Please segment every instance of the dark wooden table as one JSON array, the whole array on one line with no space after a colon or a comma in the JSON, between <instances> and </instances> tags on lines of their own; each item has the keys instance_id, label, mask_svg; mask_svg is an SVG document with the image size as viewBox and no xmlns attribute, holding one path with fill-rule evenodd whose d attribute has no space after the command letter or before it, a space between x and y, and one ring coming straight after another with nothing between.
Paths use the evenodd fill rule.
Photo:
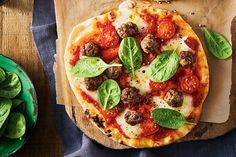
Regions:
<instances>
[{"instance_id":1,"label":"dark wooden table","mask_svg":"<svg viewBox=\"0 0 236 157\"><path fill-rule=\"evenodd\" d=\"M16 153L12 156L23 157L57 157L62 156L63 152L62 150L62 146L56 134L53 121L52 108L51 109L49 90L48 82L46 77L34 44L31 31L32 12L33 2L32 0L10 0L0 7L0 53L5 55L11 58L21 65L22 67L27 73L31 79L35 86L38 98L39 115L38 119L37 124L32 135L27 143Z\"/></svg>"}]
</instances>

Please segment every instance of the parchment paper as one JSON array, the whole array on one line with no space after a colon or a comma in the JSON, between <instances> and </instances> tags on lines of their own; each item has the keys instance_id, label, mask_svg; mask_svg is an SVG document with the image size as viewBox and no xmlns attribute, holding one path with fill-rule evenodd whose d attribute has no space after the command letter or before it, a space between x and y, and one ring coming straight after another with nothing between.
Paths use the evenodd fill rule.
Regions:
<instances>
[{"instance_id":1,"label":"parchment paper","mask_svg":"<svg viewBox=\"0 0 236 157\"><path fill-rule=\"evenodd\" d=\"M234 0L187 0L175 0L170 4L162 3L164 4L153 3L152 6L154 7L163 8L171 10L175 10L181 14L184 18L193 28L197 34L200 38L204 46L208 61L210 70L210 89L209 94L204 104L203 115L202 113L201 121L206 122L222 123L227 121L229 114L230 109L229 98L231 86L231 71L232 59L224 60L219 60L215 58L210 54L208 52L205 47L203 38L203 34L199 25L200 24L206 25L210 29L218 32L226 36L229 41L231 41L231 34L230 30L231 26L231 22L233 18L236 14L236 1ZM56 79L57 97L57 102L60 104L76 106L79 105L67 81L64 68L63 58L66 41L70 32L75 25L85 20L90 17L98 15L105 11L109 10L116 7L121 1L101 0L103 1L96 1L96 7L89 2L83 1L83 7L76 6L79 8L77 13L80 18L70 17L66 17L65 20L70 20L71 25L66 28L62 28L59 24L58 26L60 31L65 31L62 37L60 32L58 32L58 36L59 40L63 38L63 42L59 42L55 65L54 67ZM69 12L72 8L66 8L65 12ZM151 3L146 1L145 4L147 5L151 5ZM104 6L99 8L97 6Z\"/></svg>"},{"instance_id":2,"label":"parchment paper","mask_svg":"<svg viewBox=\"0 0 236 157\"><path fill-rule=\"evenodd\" d=\"M98 1L90 0L54 0L55 4L58 36L57 47L58 49L56 58L56 62L54 67L56 78L57 97L58 103L64 104L68 115L83 132L92 139L100 143L105 146L116 149L123 149L128 147L115 142L106 136L87 120L81 107L78 103L67 81L65 73L63 59L64 51L68 36L74 26L79 23L87 19L117 7L122 2L119 0L102 0ZM231 67L231 59L226 61L219 61L206 51L207 57L210 64L211 77L210 90L210 95L204 105L203 120L209 117L208 122L219 120L218 123L199 122L197 126L185 137L180 141L187 141L213 138L222 135L236 127L236 78L232 78L232 85L230 97L230 112L229 119L223 123L219 123L226 120L229 109L229 97L231 81L230 71ZM170 4L163 4L161 5L157 3L151 4L155 7L164 8L176 10L183 15L184 19L189 22L200 38L203 44L202 32L198 26L198 24L206 24L211 29L226 35L230 41L230 28L232 33L232 39L233 49L236 50L236 16L234 19L231 26L231 20L235 13L235 0L225 0L221 2L221 0L175 0ZM233 52L232 76L236 76L236 54ZM222 103L218 103L218 97L221 97ZM145 1L146 5L150 5L150 2ZM220 66L221 72L216 73ZM215 64L219 64L217 69ZM223 81L226 85L222 84ZM215 110L217 110L217 115L215 111ZM219 119L219 114L221 118Z\"/></svg>"}]
</instances>

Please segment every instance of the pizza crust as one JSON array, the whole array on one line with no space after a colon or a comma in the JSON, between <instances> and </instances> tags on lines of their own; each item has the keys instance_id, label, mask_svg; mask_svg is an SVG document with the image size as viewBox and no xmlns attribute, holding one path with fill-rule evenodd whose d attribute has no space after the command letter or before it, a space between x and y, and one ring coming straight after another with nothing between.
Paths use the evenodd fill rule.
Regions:
<instances>
[{"instance_id":1,"label":"pizza crust","mask_svg":"<svg viewBox=\"0 0 236 157\"><path fill-rule=\"evenodd\" d=\"M98 117L99 119L104 121L101 113L91 104L84 100L81 95L80 86L76 81L75 77L71 75L70 70L73 67L68 63L72 57L71 52L70 54L70 49L72 45L76 45L83 37L88 36L96 31L95 23L98 21L102 21L109 17L109 13L107 13L102 15L94 17L83 22L74 27L69 37L66 47L64 57L64 61L66 72L67 77L70 85L79 103L83 109L89 111L89 120L96 126L105 134L110 137L114 140L120 143L136 148L143 148L156 147L166 145L174 142L188 134L194 127L194 125L188 125L186 124L182 127L176 130L168 136L159 140L160 141L154 141L150 139L146 138L141 138L135 139L127 138L120 134L119 130L108 125L104 122L102 127L98 127L98 124L94 121L94 117ZM202 102L195 109L192 113L196 119L195 118L195 122L199 120L202 110L202 105L208 93L209 87L209 73L207 61L203 48L199 39L192 29L190 25L184 21L182 17L176 13L160 9L156 9L149 7L147 7L148 12L157 14L160 16L165 16L167 13L171 13L176 24L183 28L181 33L185 35L191 36L198 40L199 44L199 49L197 54L198 54L197 58L202 58L197 60L201 68L201 72L202 76L200 82L205 85L203 89L204 89ZM125 7L132 7L136 4L129 2L131 1L127 1L121 4L118 11L114 11L119 17L119 10ZM142 9L138 8L133 8L138 12L142 12Z\"/></svg>"}]
</instances>

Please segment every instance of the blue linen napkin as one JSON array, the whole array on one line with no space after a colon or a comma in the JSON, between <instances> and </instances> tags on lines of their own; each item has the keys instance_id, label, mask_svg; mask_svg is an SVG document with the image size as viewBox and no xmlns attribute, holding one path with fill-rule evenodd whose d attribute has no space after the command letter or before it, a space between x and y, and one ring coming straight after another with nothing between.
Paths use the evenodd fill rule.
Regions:
<instances>
[{"instance_id":1,"label":"blue linen napkin","mask_svg":"<svg viewBox=\"0 0 236 157\"><path fill-rule=\"evenodd\" d=\"M159 148L149 149L143 149L115 150L107 148L98 144L90 139L79 130L66 114L64 106L56 104L55 80L53 71L54 57L56 47L55 42L57 38L56 25L55 18L54 5L53 0L34 0L34 6L32 28L33 35L37 49L46 73L49 80L51 97L52 106L54 113L54 122L58 133L62 141L64 149L64 155L67 157L111 157L109 156L118 157L155 157L159 156L164 157L201 157L205 156L212 157L236 157L236 130L232 131L224 136L214 139L210 140L178 143L163 147Z\"/></svg>"}]
</instances>

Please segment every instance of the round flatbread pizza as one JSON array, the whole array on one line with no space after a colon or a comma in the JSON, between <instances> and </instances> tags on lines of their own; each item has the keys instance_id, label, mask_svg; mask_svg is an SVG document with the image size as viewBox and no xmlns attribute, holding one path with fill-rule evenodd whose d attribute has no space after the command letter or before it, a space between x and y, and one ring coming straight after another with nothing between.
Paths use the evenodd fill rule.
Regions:
<instances>
[{"instance_id":1,"label":"round flatbread pizza","mask_svg":"<svg viewBox=\"0 0 236 157\"><path fill-rule=\"evenodd\" d=\"M79 103L83 108L85 113L89 120L101 130L107 136L118 142L135 148L156 147L170 144L183 137L192 130L199 120L202 110L202 105L208 93L209 83L209 73L207 61L201 42L188 23L179 15L175 12L151 7L137 7L133 1L126 1L121 3L118 10L113 10L102 15L91 18L81 23L74 27L69 37L65 51L64 60L67 76L71 87Z\"/></svg>"}]
</instances>

